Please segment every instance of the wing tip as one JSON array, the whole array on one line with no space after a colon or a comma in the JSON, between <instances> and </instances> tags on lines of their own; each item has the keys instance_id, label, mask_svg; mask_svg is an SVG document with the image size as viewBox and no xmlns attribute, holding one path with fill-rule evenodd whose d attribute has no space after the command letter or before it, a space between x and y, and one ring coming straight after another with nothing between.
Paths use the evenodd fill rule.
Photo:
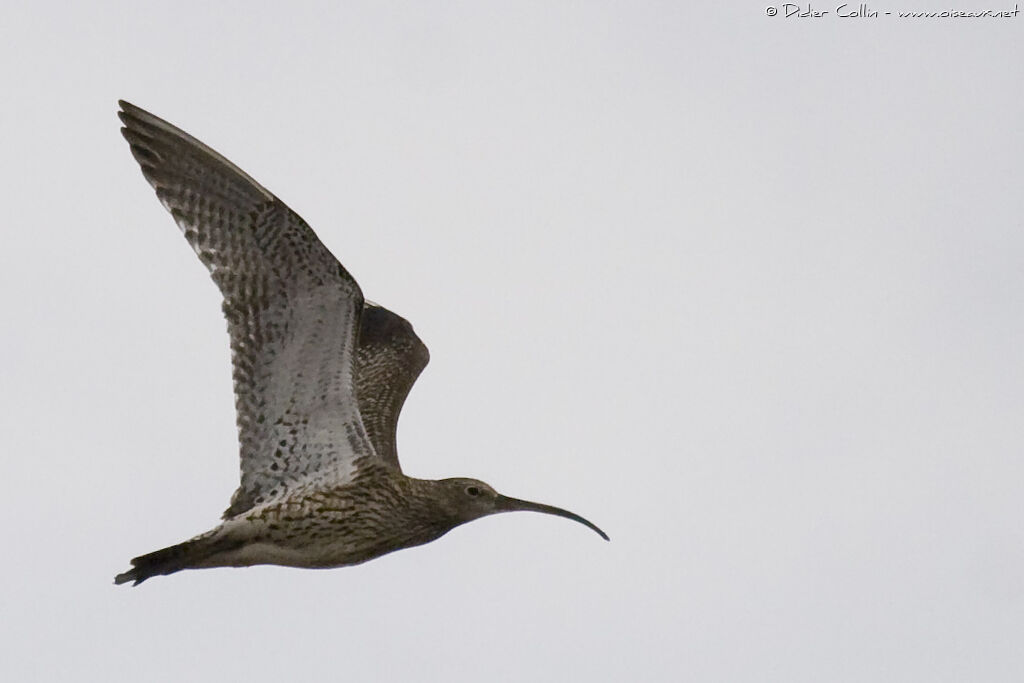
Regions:
<instances>
[{"instance_id":1,"label":"wing tip","mask_svg":"<svg viewBox=\"0 0 1024 683\"><path fill-rule=\"evenodd\" d=\"M233 174L268 201L277 201L275 196L250 176L222 155L204 143L173 124L123 99L119 99L118 104L120 108L117 114L123 125L122 132L133 148L142 141L145 147L153 147L156 143L162 148L173 148L173 153L190 154L202 158L207 163L219 165L224 173ZM129 133L138 136L141 140L131 140Z\"/></svg>"},{"instance_id":2,"label":"wing tip","mask_svg":"<svg viewBox=\"0 0 1024 683\"><path fill-rule=\"evenodd\" d=\"M118 117L127 127L134 123L143 123L152 122L159 119L143 109L124 100L118 100L119 109L117 112Z\"/></svg>"}]
</instances>

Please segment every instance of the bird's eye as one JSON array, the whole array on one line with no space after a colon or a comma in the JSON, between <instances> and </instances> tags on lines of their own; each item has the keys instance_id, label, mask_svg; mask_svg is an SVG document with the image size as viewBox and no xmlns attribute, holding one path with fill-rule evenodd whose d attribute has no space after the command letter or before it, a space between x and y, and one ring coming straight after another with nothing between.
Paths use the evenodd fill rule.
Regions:
<instances>
[{"instance_id":1,"label":"bird's eye","mask_svg":"<svg viewBox=\"0 0 1024 683\"><path fill-rule=\"evenodd\" d=\"M479 488L475 486L471 486L466 488L466 493L470 496L479 496L481 492Z\"/></svg>"}]
</instances>

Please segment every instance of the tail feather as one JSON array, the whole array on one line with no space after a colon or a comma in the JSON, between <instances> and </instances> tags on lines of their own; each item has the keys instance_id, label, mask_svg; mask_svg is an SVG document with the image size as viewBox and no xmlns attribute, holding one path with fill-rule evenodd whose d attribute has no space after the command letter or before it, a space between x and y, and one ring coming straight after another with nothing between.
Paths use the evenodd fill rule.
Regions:
<instances>
[{"instance_id":1,"label":"tail feather","mask_svg":"<svg viewBox=\"0 0 1024 683\"><path fill-rule=\"evenodd\" d=\"M171 574L182 570L197 567L199 563L220 551L237 545L222 537L218 539L218 529L206 533L181 543L131 559L132 569L118 575L113 579L116 586L130 581L137 585L154 576Z\"/></svg>"},{"instance_id":2,"label":"tail feather","mask_svg":"<svg viewBox=\"0 0 1024 683\"><path fill-rule=\"evenodd\" d=\"M132 569L116 576L114 582L118 585L131 581L136 585L153 576L170 574L186 568L190 562L197 558L192 551L196 544L191 540L131 559Z\"/></svg>"}]
</instances>

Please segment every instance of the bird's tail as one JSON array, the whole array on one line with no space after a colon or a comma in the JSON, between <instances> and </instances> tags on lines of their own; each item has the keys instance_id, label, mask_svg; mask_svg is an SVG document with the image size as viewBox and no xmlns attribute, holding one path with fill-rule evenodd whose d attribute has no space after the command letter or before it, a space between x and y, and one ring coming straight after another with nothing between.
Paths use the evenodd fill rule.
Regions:
<instances>
[{"instance_id":1,"label":"bird's tail","mask_svg":"<svg viewBox=\"0 0 1024 683\"><path fill-rule=\"evenodd\" d=\"M211 542L216 531L212 531L184 542L131 559L132 569L115 576L114 583L118 585L132 581L135 586L151 577L171 574L184 569L193 568L200 562L221 549L217 543Z\"/></svg>"}]
</instances>

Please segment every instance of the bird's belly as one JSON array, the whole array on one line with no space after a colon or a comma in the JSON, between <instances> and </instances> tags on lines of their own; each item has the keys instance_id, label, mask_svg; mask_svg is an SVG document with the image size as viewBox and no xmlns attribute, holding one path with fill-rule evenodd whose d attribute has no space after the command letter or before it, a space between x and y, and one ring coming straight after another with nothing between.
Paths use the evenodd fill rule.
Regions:
<instances>
[{"instance_id":1,"label":"bird's belly","mask_svg":"<svg viewBox=\"0 0 1024 683\"><path fill-rule=\"evenodd\" d=\"M357 564L373 558L382 553L369 554L347 542L340 541L324 543L322 542L305 544L290 542L268 540L253 541L234 549L218 553L207 560L209 566L226 566L241 567L265 564L304 568L329 568Z\"/></svg>"},{"instance_id":2,"label":"bird's belly","mask_svg":"<svg viewBox=\"0 0 1024 683\"><path fill-rule=\"evenodd\" d=\"M397 515L362 514L339 510L327 514L319 514L259 515L226 523L226 538L221 550L206 557L199 565L205 567L228 566L238 567L267 564L306 568L329 568L358 564L397 550L425 543L443 534L448 528L411 524Z\"/></svg>"}]
</instances>

